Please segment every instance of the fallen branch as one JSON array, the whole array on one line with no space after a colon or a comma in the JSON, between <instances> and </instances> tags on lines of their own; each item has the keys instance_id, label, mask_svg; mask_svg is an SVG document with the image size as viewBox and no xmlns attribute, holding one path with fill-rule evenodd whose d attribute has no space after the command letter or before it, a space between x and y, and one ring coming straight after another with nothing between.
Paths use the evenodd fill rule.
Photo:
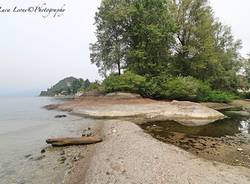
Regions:
<instances>
[{"instance_id":1,"label":"fallen branch","mask_svg":"<svg viewBox=\"0 0 250 184\"><path fill-rule=\"evenodd\" d=\"M97 143L102 141L103 140L99 137L95 137L93 136L91 137L82 137L72 138L68 137L64 138L57 138L47 139L46 142L47 144L51 144L53 146L62 146L79 145L92 144Z\"/></svg>"}]
</instances>

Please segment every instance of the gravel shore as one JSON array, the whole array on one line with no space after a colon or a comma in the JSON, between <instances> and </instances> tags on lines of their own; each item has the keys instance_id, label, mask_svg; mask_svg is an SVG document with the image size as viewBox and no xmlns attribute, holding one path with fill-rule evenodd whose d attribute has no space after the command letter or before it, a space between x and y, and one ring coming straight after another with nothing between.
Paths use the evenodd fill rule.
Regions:
<instances>
[{"instance_id":1,"label":"gravel shore","mask_svg":"<svg viewBox=\"0 0 250 184\"><path fill-rule=\"evenodd\" d=\"M85 180L81 183L92 184L108 184L106 183L131 184L185 184L211 184L215 183L226 184L237 183L246 184L250 184L250 170L243 167L234 167L221 163L204 160L195 156L172 145L166 144L158 141L142 131L138 126L133 123L117 120L104 121L103 133L104 141L96 145L85 176Z\"/></svg>"}]
</instances>

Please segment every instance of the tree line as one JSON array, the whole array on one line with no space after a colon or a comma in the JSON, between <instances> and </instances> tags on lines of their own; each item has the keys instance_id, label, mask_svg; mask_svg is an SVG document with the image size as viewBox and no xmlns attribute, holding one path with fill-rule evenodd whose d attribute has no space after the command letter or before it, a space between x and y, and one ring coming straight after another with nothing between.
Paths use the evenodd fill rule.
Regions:
<instances>
[{"instance_id":1,"label":"tree line","mask_svg":"<svg viewBox=\"0 0 250 184\"><path fill-rule=\"evenodd\" d=\"M97 41L91 45L91 62L98 66L100 74L107 78L114 73L120 75L124 72L128 71L139 76L143 76L148 83L157 83L162 84L174 79L179 79L192 78L208 85L211 89L236 93L238 89L245 89L249 88L250 77L250 63L249 59L245 59L240 55L241 41L234 38L230 27L222 24L219 20L215 18L213 11L207 0L103 0L95 17L96 33Z\"/></svg>"}]
</instances>

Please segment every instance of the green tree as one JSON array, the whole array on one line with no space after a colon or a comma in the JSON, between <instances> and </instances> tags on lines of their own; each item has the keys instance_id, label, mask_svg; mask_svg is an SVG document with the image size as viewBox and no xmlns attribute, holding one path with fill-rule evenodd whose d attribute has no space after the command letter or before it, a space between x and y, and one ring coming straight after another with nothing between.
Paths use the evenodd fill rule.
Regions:
<instances>
[{"instance_id":1,"label":"green tree","mask_svg":"<svg viewBox=\"0 0 250 184\"><path fill-rule=\"evenodd\" d=\"M124 56L127 49L127 45L125 45L125 39L124 35L127 31L126 28L128 13L128 8L126 7L127 1L125 0L102 0L101 6L96 14L95 19L95 24L97 28L96 32L97 42L90 45L91 53L91 62L96 64L99 69L100 74L106 76L108 72L114 72L114 70L118 70L117 71L120 76L121 71L125 64L124 61Z\"/></svg>"},{"instance_id":2,"label":"green tree","mask_svg":"<svg viewBox=\"0 0 250 184\"><path fill-rule=\"evenodd\" d=\"M96 14L95 22L97 27L96 34L97 38L97 42L91 45L91 62L97 65L99 72L105 76L116 71L119 75L124 71L130 71L136 74L146 77L147 82L152 78L157 79L156 83L161 83L175 77L193 77L209 84L212 89L235 91L240 87L239 77L237 75L242 67L239 51L241 47L241 42L234 39L229 27L222 25L218 20L214 18L213 12L207 0L103 0L98 12ZM162 75L165 78L161 79Z\"/></svg>"},{"instance_id":3,"label":"green tree","mask_svg":"<svg viewBox=\"0 0 250 184\"><path fill-rule=\"evenodd\" d=\"M88 79L86 79L83 84L82 87L85 89L89 87L91 83Z\"/></svg>"},{"instance_id":4,"label":"green tree","mask_svg":"<svg viewBox=\"0 0 250 184\"><path fill-rule=\"evenodd\" d=\"M172 5L170 0L136 0L131 2L131 20L129 25L127 37L129 48L126 59L129 70L131 70L140 75L144 75L155 76L160 74L158 73L168 73L168 65L171 60L171 50L174 43L174 35L176 28L174 18L171 14L171 9Z\"/></svg>"},{"instance_id":5,"label":"green tree","mask_svg":"<svg viewBox=\"0 0 250 184\"><path fill-rule=\"evenodd\" d=\"M170 55L170 49L173 42L174 24L173 18L170 14L170 7L171 5L169 0L103 0L98 12L96 15L96 21L97 29L96 34L97 38L97 42L91 45L91 61L97 65L100 70L100 72L105 74L109 71L113 72L116 68L121 75L121 68L127 68L139 74L143 74L152 73L156 74L167 66L167 62Z\"/></svg>"},{"instance_id":6,"label":"green tree","mask_svg":"<svg viewBox=\"0 0 250 184\"><path fill-rule=\"evenodd\" d=\"M240 41L235 41L232 35L230 28L226 26L224 26L214 18L212 9L209 5L207 0L181 0L173 2L175 5L173 11L179 28L176 35L175 54L175 59L172 65L172 70L175 75L192 76L204 81L208 79L214 88L229 89L231 90L237 88L237 78L236 73L240 70L239 64L240 60L238 49L239 51L241 45Z\"/></svg>"},{"instance_id":7,"label":"green tree","mask_svg":"<svg viewBox=\"0 0 250 184\"><path fill-rule=\"evenodd\" d=\"M74 80L72 83L71 87L69 88L71 88L71 92L74 94L76 94L78 90L82 87L84 81L82 80L84 79L76 79L78 80Z\"/></svg>"},{"instance_id":8,"label":"green tree","mask_svg":"<svg viewBox=\"0 0 250 184\"><path fill-rule=\"evenodd\" d=\"M243 67L243 71L244 75L250 84L250 54L248 54L248 59L247 57L244 61Z\"/></svg>"}]
</instances>

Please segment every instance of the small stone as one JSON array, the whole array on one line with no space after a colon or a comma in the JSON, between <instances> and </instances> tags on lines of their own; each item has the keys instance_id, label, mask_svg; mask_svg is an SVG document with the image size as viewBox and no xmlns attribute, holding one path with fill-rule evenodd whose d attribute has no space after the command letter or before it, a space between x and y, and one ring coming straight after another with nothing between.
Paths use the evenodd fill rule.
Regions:
<instances>
[{"instance_id":1,"label":"small stone","mask_svg":"<svg viewBox=\"0 0 250 184\"><path fill-rule=\"evenodd\" d=\"M237 148L237 151L243 151L243 149L241 148Z\"/></svg>"},{"instance_id":2,"label":"small stone","mask_svg":"<svg viewBox=\"0 0 250 184\"><path fill-rule=\"evenodd\" d=\"M110 171L109 173L107 170L106 175L110 175Z\"/></svg>"},{"instance_id":3,"label":"small stone","mask_svg":"<svg viewBox=\"0 0 250 184\"><path fill-rule=\"evenodd\" d=\"M113 128L112 133L116 133L118 131L114 129Z\"/></svg>"},{"instance_id":4,"label":"small stone","mask_svg":"<svg viewBox=\"0 0 250 184\"><path fill-rule=\"evenodd\" d=\"M23 157L28 158L32 156L32 154L28 154Z\"/></svg>"},{"instance_id":5,"label":"small stone","mask_svg":"<svg viewBox=\"0 0 250 184\"><path fill-rule=\"evenodd\" d=\"M63 118L67 117L67 115L56 115L55 118Z\"/></svg>"},{"instance_id":6,"label":"small stone","mask_svg":"<svg viewBox=\"0 0 250 184\"><path fill-rule=\"evenodd\" d=\"M92 128L89 127L88 128L83 130L82 137L89 137L94 135L94 131L90 129Z\"/></svg>"},{"instance_id":7,"label":"small stone","mask_svg":"<svg viewBox=\"0 0 250 184\"><path fill-rule=\"evenodd\" d=\"M41 151L42 154L46 152L45 148L44 150L43 148Z\"/></svg>"},{"instance_id":8,"label":"small stone","mask_svg":"<svg viewBox=\"0 0 250 184\"><path fill-rule=\"evenodd\" d=\"M66 157L63 156L59 158L58 161L62 164L66 161Z\"/></svg>"},{"instance_id":9,"label":"small stone","mask_svg":"<svg viewBox=\"0 0 250 184\"><path fill-rule=\"evenodd\" d=\"M79 157L75 157L74 156L73 161L77 162L79 159Z\"/></svg>"},{"instance_id":10,"label":"small stone","mask_svg":"<svg viewBox=\"0 0 250 184\"><path fill-rule=\"evenodd\" d=\"M43 155L33 158L30 159L37 161L42 160L45 156L46 155Z\"/></svg>"},{"instance_id":11,"label":"small stone","mask_svg":"<svg viewBox=\"0 0 250 184\"><path fill-rule=\"evenodd\" d=\"M61 155L65 155L65 151L61 151L60 154Z\"/></svg>"}]
</instances>

